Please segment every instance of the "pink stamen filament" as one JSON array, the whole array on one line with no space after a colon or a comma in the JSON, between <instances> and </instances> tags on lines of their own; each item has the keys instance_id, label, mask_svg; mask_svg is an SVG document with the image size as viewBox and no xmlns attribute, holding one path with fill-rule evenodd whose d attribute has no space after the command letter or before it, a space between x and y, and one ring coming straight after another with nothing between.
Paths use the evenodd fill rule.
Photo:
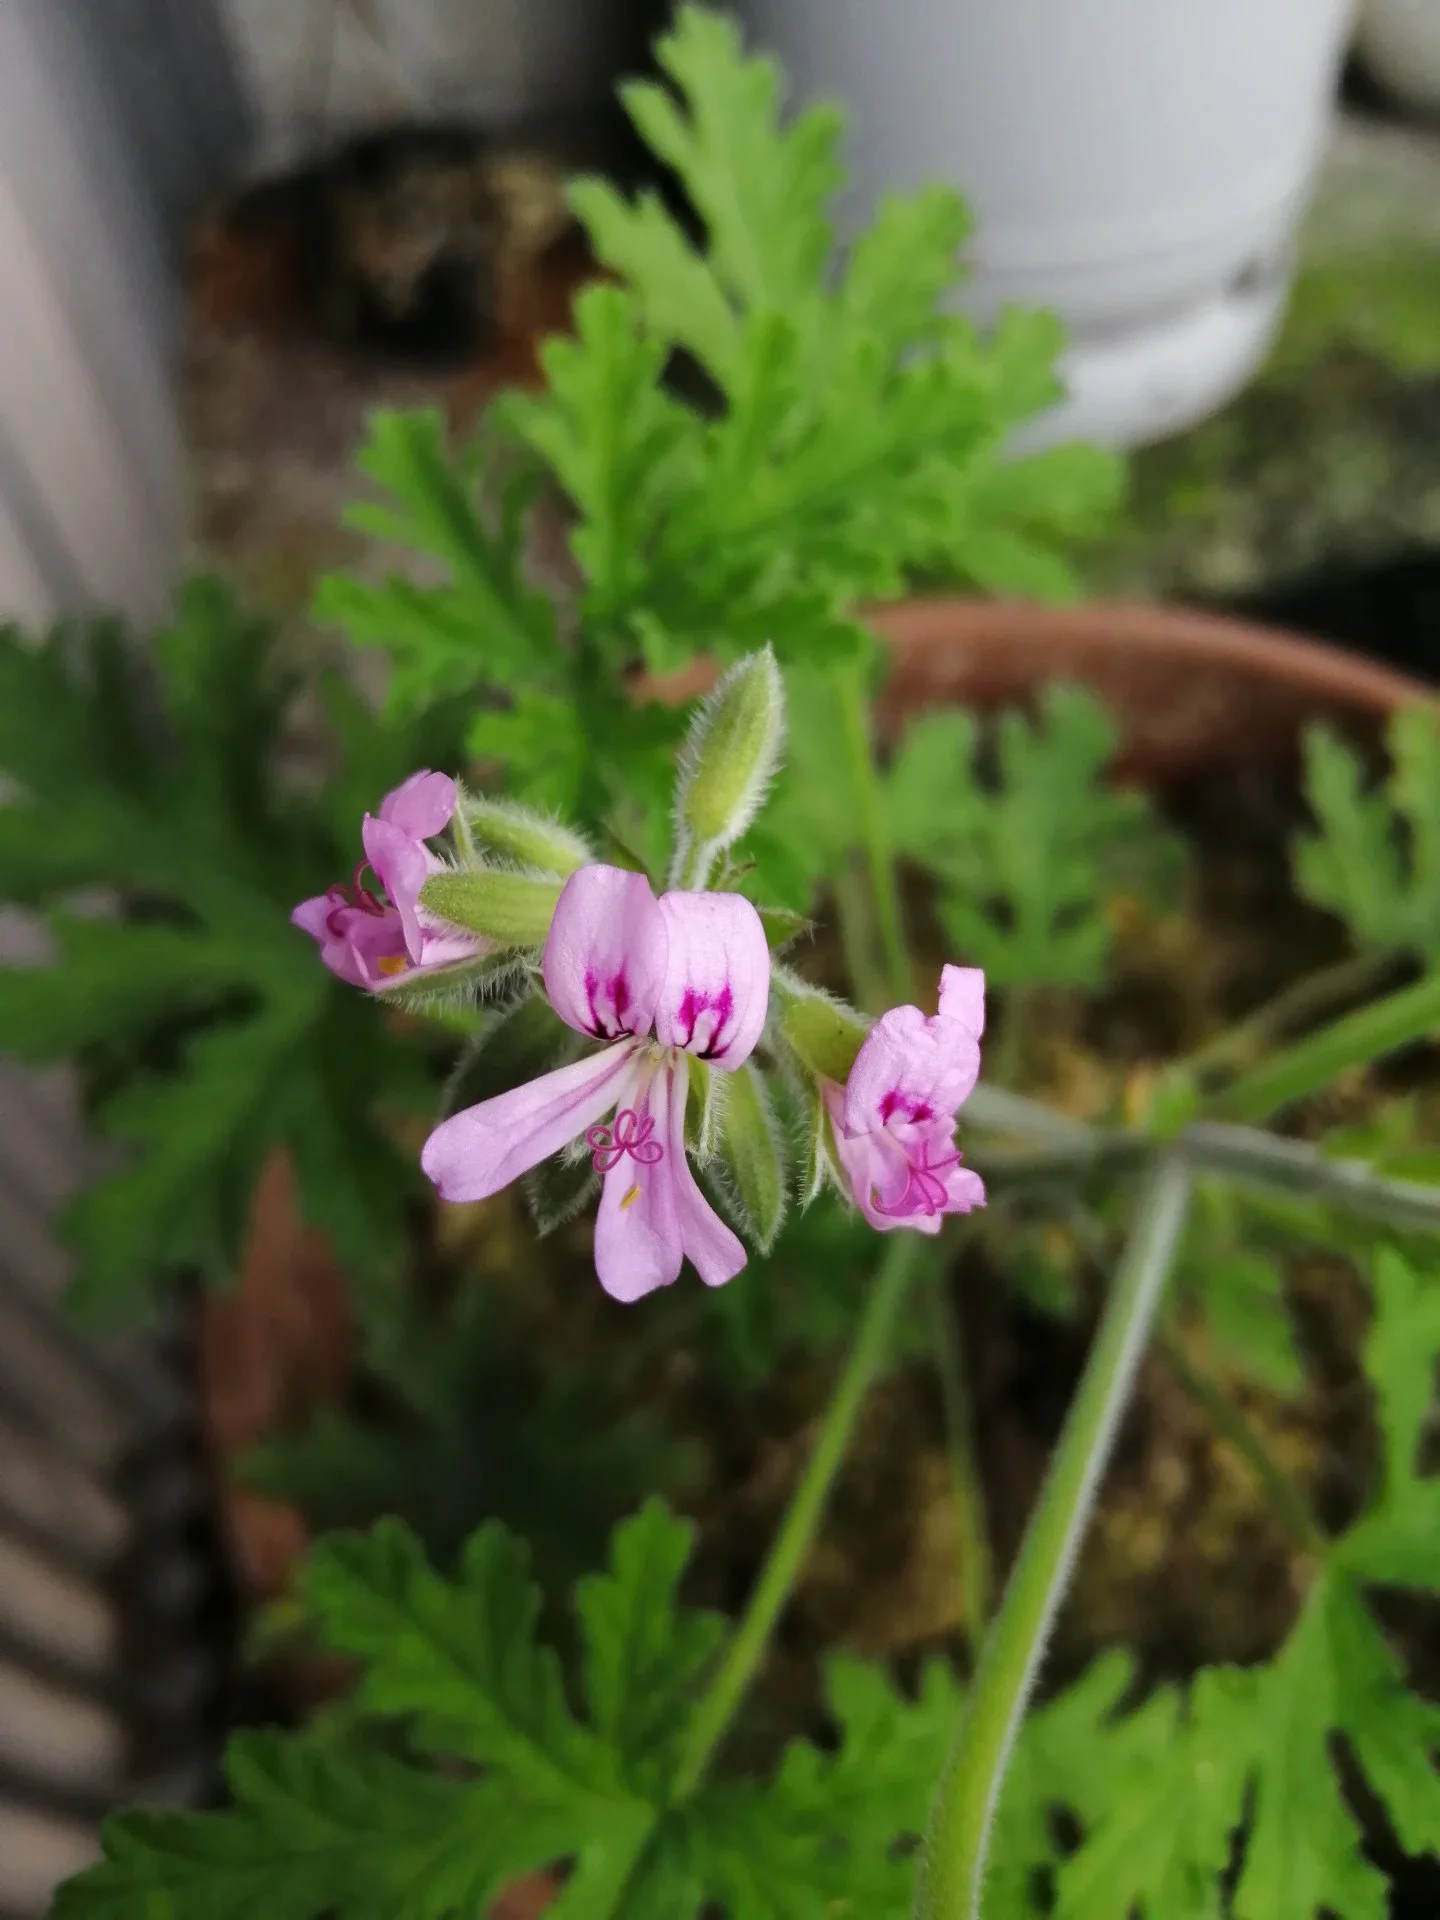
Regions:
<instances>
[{"instance_id":1,"label":"pink stamen filament","mask_svg":"<svg viewBox=\"0 0 1440 1920\"><path fill-rule=\"evenodd\" d=\"M368 861L362 861L357 867L349 883L334 883L326 890L325 899L333 904L326 921L327 929L334 938L343 938L343 928L335 924L337 914L343 911L360 911L373 917L383 917L388 910L382 898L363 884L363 875L370 870Z\"/></svg>"},{"instance_id":2,"label":"pink stamen filament","mask_svg":"<svg viewBox=\"0 0 1440 1920\"><path fill-rule=\"evenodd\" d=\"M927 1147L922 1147L922 1157L919 1163L911 1163L908 1169L909 1182L898 1206L888 1207L877 1195L872 1197L875 1210L890 1217L901 1217L920 1210L928 1219L945 1210L948 1193L942 1175L961 1161L958 1150L939 1162L929 1163ZM912 1201L917 1190L919 1198L918 1208Z\"/></svg>"},{"instance_id":3,"label":"pink stamen filament","mask_svg":"<svg viewBox=\"0 0 1440 1920\"><path fill-rule=\"evenodd\" d=\"M607 1173L628 1154L640 1165L655 1165L663 1159L664 1149L660 1142L651 1138L655 1124L652 1114L641 1115L630 1107L617 1111L613 1130L603 1122L586 1129L585 1139L592 1152L592 1166L597 1173Z\"/></svg>"}]
</instances>

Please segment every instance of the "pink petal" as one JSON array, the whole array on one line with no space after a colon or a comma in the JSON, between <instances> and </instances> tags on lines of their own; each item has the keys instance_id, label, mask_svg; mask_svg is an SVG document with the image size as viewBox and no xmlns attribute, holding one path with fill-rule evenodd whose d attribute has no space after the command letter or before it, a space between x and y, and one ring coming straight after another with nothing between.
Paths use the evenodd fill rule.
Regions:
<instances>
[{"instance_id":1,"label":"pink petal","mask_svg":"<svg viewBox=\"0 0 1440 1920\"><path fill-rule=\"evenodd\" d=\"M706 1285L713 1287L726 1283L746 1266L747 1256L742 1242L713 1210L694 1177L686 1155L685 1122L689 1085L688 1074L673 1069L665 1076L672 1081L667 1154L678 1196L680 1226L684 1251Z\"/></svg>"},{"instance_id":2,"label":"pink petal","mask_svg":"<svg viewBox=\"0 0 1440 1920\"><path fill-rule=\"evenodd\" d=\"M424 845L395 822L367 814L362 825L362 838L367 859L399 917L403 929L406 948L412 961L418 964L423 953L423 931L419 917L418 898L421 887L440 864Z\"/></svg>"},{"instance_id":3,"label":"pink petal","mask_svg":"<svg viewBox=\"0 0 1440 1920\"><path fill-rule=\"evenodd\" d=\"M293 909L290 922L318 941L324 941L327 936L327 919L335 904L327 893L304 900Z\"/></svg>"},{"instance_id":4,"label":"pink petal","mask_svg":"<svg viewBox=\"0 0 1440 1920\"><path fill-rule=\"evenodd\" d=\"M897 1214L910 1183L908 1160L899 1145L884 1129L848 1135L843 1126L843 1094L836 1088L827 1090L827 1103L831 1113L837 1157L852 1197L868 1224L878 1231L889 1231L901 1224L912 1224Z\"/></svg>"},{"instance_id":5,"label":"pink petal","mask_svg":"<svg viewBox=\"0 0 1440 1920\"><path fill-rule=\"evenodd\" d=\"M626 1098L639 1071L633 1044L627 1040L463 1111L442 1122L427 1139L421 1155L421 1166L446 1201L467 1202L487 1198L569 1143Z\"/></svg>"},{"instance_id":6,"label":"pink petal","mask_svg":"<svg viewBox=\"0 0 1440 1920\"><path fill-rule=\"evenodd\" d=\"M681 1047L732 1070L749 1057L763 1030L768 1008L770 961L763 926L753 905L739 894L677 891L664 894L658 903L668 935L666 968L656 1015L656 1035L662 1044Z\"/></svg>"},{"instance_id":7,"label":"pink petal","mask_svg":"<svg viewBox=\"0 0 1440 1920\"><path fill-rule=\"evenodd\" d=\"M968 1168L958 1165L950 1169L946 1177L947 1197L945 1207L945 1213L968 1212L986 1204L986 1195L983 1181L980 1175Z\"/></svg>"},{"instance_id":8,"label":"pink petal","mask_svg":"<svg viewBox=\"0 0 1440 1920\"><path fill-rule=\"evenodd\" d=\"M456 784L449 776L439 772L421 771L412 775L400 786L385 797L378 810L379 818L394 825L409 838L423 841L443 832L453 817L457 801Z\"/></svg>"},{"instance_id":9,"label":"pink petal","mask_svg":"<svg viewBox=\"0 0 1440 1920\"><path fill-rule=\"evenodd\" d=\"M558 1015L576 1030L603 1039L649 1034L665 967L666 926L646 876L605 865L590 865L569 877L556 904L542 963L546 994Z\"/></svg>"},{"instance_id":10,"label":"pink petal","mask_svg":"<svg viewBox=\"0 0 1440 1920\"><path fill-rule=\"evenodd\" d=\"M942 969L939 996L939 1013L941 1018L957 1020L976 1040L983 1036L985 1024L985 972L978 968L963 968L947 964Z\"/></svg>"},{"instance_id":11,"label":"pink petal","mask_svg":"<svg viewBox=\"0 0 1440 1920\"><path fill-rule=\"evenodd\" d=\"M905 1137L917 1136L940 1120L952 1118L973 1088L979 1075L980 1053L978 1041L959 1020L939 1016L927 1019L916 1006L904 1006L887 1011L875 1024L856 1057L845 1089L844 1130L851 1135L884 1127Z\"/></svg>"},{"instance_id":12,"label":"pink petal","mask_svg":"<svg viewBox=\"0 0 1440 1920\"><path fill-rule=\"evenodd\" d=\"M640 1164L630 1155L624 1155L606 1172L596 1223L594 1248L597 1273L604 1290L617 1301L629 1303L677 1280L683 1261L677 1165L670 1145L674 1074L665 1069L653 1076L643 1094L633 1100L641 1122L648 1116L654 1123L653 1139L663 1147L663 1157L652 1164ZM684 1166L683 1141L679 1165Z\"/></svg>"}]
</instances>

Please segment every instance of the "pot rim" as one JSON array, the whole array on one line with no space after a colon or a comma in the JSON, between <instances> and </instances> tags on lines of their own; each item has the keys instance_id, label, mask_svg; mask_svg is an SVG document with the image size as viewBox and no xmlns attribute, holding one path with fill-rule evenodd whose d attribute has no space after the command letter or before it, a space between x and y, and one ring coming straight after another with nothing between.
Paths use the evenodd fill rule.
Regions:
<instances>
[{"instance_id":1,"label":"pot rim","mask_svg":"<svg viewBox=\"0 0 1440 1920\"><path fill-rule=\"evenodd\" d=\"M1287 629L1232 616L1147 601L1099 600L1059 607L1023 601L951 595L915 599L866 609L863 617L896 651L901 659L966 644L1003 645L1015 663L1015 677L1040 682L1033 658L1051 656L1050 672L1066 655L1155 658L1171 655L1186 666L1222 669L1246 677L1277 682L1311 696L1317 705L1344 706L1382 716L1406 705L1440 699L1439 687L1335 645Z\"/></svg>"}]
</instances>

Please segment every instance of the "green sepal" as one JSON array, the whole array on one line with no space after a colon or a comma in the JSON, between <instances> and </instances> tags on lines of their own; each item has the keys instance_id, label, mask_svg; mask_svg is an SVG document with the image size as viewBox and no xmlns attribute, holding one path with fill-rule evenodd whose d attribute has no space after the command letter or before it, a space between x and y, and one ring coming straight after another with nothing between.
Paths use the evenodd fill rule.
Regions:
<instances>
[{"instance_id":1,"label":"green sepal","mask_svg":"<svg viewBox=\"0 0 1440 1920\"><path fill-rule=\"evenodd\" d=\"M719 1162L725 1176L726 1196L743 1230L763 1254L771 1249L786 1212L785 1147L764 1079L753 1063L747 1063L726 1076L726 1090L720 1113Z\"/></svg>"},{"instance_id":2,"label":"green sepal","mask_svg":"<svg viewBox=\"0 0 1440 1920\"><path fill-rule=\"evenodd\" d=\"M772 969L772 997L778 1007L780 1035L803 1068L811 1075L844 1084L869 1028L862 1016L834 997L776 967Z\"/></svg>"}]
</instances>

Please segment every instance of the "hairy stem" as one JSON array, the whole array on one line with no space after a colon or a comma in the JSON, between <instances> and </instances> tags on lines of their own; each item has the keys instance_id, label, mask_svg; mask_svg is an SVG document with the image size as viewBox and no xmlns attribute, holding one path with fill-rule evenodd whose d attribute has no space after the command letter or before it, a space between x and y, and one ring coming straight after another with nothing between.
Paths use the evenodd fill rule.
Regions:
<instances>
[{"instance_id":1,"label":"hairy stem","mask_svg":"<svg viewBox=\"0 0 1440 1920\"><path fill-rule=\"evenodd\" d=\"M1293 1196L1333 1206L1358 1216L1374 1219L1400 1231L1440 1232L1440 1188L1423 1182L1386 1177L1361 1161L1332 1158L1307 1142L1280 1137L1255 1128L1201 1121L1187 1127L1178 1138L1197 1167L1272 1198Z\"/></svg>"},{"instance_id":2,"label":"hairy stem","mask_svg":"<svg viewBox=\"0 0 1440 1920\"><path fill-rule=\"evenodd\" d=\"M1432 973L1413 984L1342 1017L1292 1045L1231 1084L1216 1101L1215 1110L1228 1119L1261 1122L1280 1109L1319 1090L1353 1068L1367 1066L1384 1055L1431 1036L1440 1026L1440 973Z\"/></svg>"},{"instance_id":3,"label":"hairy stem","mask_svg":"<svg viewBox=\"0 0 1440 1920\"><path fill-rule=\"evenodd\" d=\"M1188 1203L1191 1176L1182 1156L1172 1153L1157 1162L1143 1182L1129 1239L1087 1365L996 1619L986 1640L977 1674L934 1802L922 1851L914 1912L917 1920L979 1920L987 1856L1005 1774L1053 1625L1180 1241Z\"/></svg>"},{"instance_id":4,"label":"hairy stem","mask_svg":"<svg viewBox=\"0 0 1440 1920\"><path fill-rule=\"evenodd\" d=\"M887 974L873 943L873 917L869 889L861 866L847 863L833 882L847 972L856 1003L866 1013L880 1014L891 1002Z\"/></svg>"},{"instance_id":5,"label":"hairy stem","mask_svg":"<svg viewBox=\"0 0 1440 1920\"><path fill-rule=\"evenodd\" d=\"M1265 1442L1215 1380L1194 1364L1174 1334L1162 1329L1156 1345L1181 1385L1245 1462L1276 1513L1290 1531L1297 1544L1318 1559L1328 1553L1328 1541L1301 1492Z\"/></svg>"},{"instance_id":6,"label":"hairy stem","mask_svg":"<svg viewBox=\"0 0 1440 1920\"><path fill-rule=\"evenodd\" d=\"M1194 1080L1207 1080L1219 1074L1246 1070L1267 1051L1284 1041L1289 1035L1332 1012L1338 1006L1358 1000L1395 974L1400 959L1394 952L1368 953L1349 957L1295 981L1254 1012L1214 1038L1177 1065Z\"/></svg>"},{"instance_id":7,"label":"hairy stem","mask_svg":"<svg viewBox=\"0 0 1440 1920\"><path fill-rule=\"evenodd\" d=\"M920 1236L897 1232L888 1247L869 1296L856 1338L827 1408L817 1440L742 1619L709 1686L694 1712L672 1786L672 1800L683 1800L698 1786L758 1667L811 1546L869 1386L888 1352L896 1318L926 1249Z\"/></svg>"},{"instance_id":8,"label":"hairy stem","mask_svg":"<svg viewBox=\"0 0 1440 1920\"><path fill-rule=\"evenodd\" d=\"M1027 1057L1027 1030L1034 1001L1035 989L1017 985L1010 988L1006 994L998 1046L993 1071L993 1080L1002 1087L1012 1090L1024 1082Z\"/></svg>"},{"instance_id":9,"label":"hairy stem","mask_svg":"<svg viewBox=\"0 0 1440 1920\"><path fill-rule=\"evenodd\" d=\"M863 668L849 664L831 676L838 706L845 761L856 814L857 834L867 865L880 944L892 990L901 1003L911 998L911 968L904 937L895 864L884 819L882 792L874 757Z\"/></svg>"},{"instance_id":10,"label":"hairy stem","mask_svg":"<svg viewBox=\"0 0 1440 1920\"><path fill-rule=\"evenodd\" d=\"M960 1323L948 1294L948 1268L942 1264L930 1277L927 1294L933 1352L942 1390L949 1461L956 1517L963 1627L972 1644L978 1645L989 1615L993 1570L983 1485L974 1446L975 1428Z\"/></svg>"}]
</instances>

